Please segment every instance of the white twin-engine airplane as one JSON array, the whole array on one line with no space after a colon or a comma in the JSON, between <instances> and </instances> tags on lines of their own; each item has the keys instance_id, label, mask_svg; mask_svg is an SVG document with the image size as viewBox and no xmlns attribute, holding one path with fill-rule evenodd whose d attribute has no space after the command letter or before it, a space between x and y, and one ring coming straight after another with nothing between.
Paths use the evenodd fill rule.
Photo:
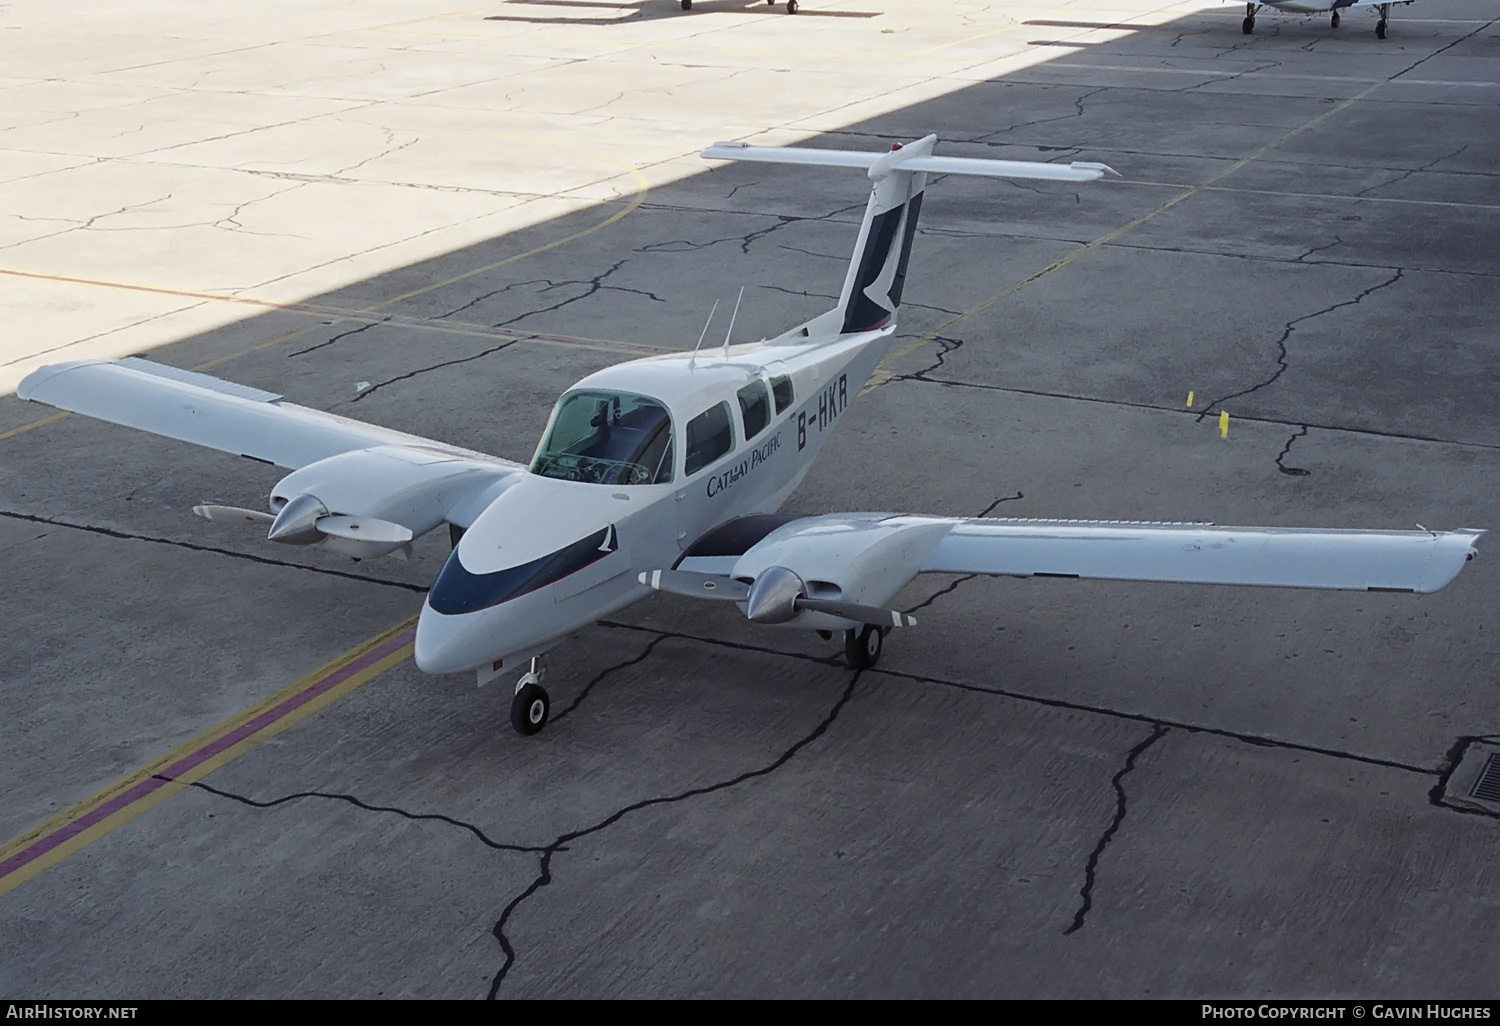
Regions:
<instances>
[{"instance_id":1,"label":"white twin-engine airplane","mask_svg":"<svg viewBox=\"0 0 1500 1026\"><path fill-rule=\"evenodd\" d=\"M283 402L277 395L137 359L79 361L41 368L20 383L20 397L292 469L271 491L268 513L214 506L194 509L207 518L267 523L270 541L324 547L359 559L409 551L410 540L447 523L455 545L423 604L415 639L415 663L429 674L475 670L482 685L508 664L531 663L514 692L510 718L520 734L535 734L549 718L539 657L569 634L657 591L736 603L754 623L844 634L846 660L854 669L875 664L888 629L916 623L889 605L920 572L1418 592L1435 592L1457 576L1483 531L1374 531L1220 527L1198 524L982 519L874 513L776 516L891 345L928 173L1090 181L1111 170L1097 163L1049 164L932 156L936 135L884 153L716 144L704 158L866 168L873 187L837 307L770 340L634 360L586 376L558 400L530 467Z\"/></svg>"},{"instance_id":2,"label":"white twin-engine airplane","mask_svg":"<svg viewBox=\"0 0 1500 1026\"><path fill-rule=\"evenodd\" d=\"M1304 14L1331 13L1330 26L1336 30L1341 22L1340 11L1353 7L1377 7L1378 18L1375 29L1378 38L1385 40L1390 9L1400 3L1411 3L1415 0L1394 0L1390 3L1379 0L1264 0L1264 2L1249 2L1245 4L1247 13L1242 23L1243 34L1250 34L1254 31L1256 15L1265 5L1281 11Z\"/></svg>"}]
</instances>

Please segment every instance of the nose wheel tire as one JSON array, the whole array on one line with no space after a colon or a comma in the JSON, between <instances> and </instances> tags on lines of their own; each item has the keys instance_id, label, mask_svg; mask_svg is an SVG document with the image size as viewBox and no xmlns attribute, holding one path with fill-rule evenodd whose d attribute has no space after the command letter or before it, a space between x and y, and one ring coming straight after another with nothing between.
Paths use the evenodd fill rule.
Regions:
<instances>
[{"instance_id":1,"label":"nose wheel tire","mask_svg":"<svg viewBox=\"0 0 1500 1026\"><path fill-rule=\"evenodd\" d=\"M1331 28L1336 29L1340 26L1340 15L1336 10L1331 17Z\"/></svg>"},{"instance_id":2,"label":"nose wheel tire","mask_svg":"<svg viewBox=\"0 0 1500 1026\"><path fill-rule=\"evenodd\" d=\"M1377 22L1376 29L1376 34L1379 39L1385 39L1387 34L1387 21L1383 18Z\"/></svg>"},{"instance_id":3,"label":"nose wheel tire","mask_svg":"<svg viewBox=\"0 0 1500 1026\"><path fill-rule=\"evenodd\" d=\"M872 667L878 662L883 648L883 631L877 626L867 625L859 630L846 630L844 634L846 663L851 669L860 670Z\"/></svg>"},{"instance_id":4,"label":"nose wheel tire","mask_svg":"<svg viewBox=\"0 0 1500 1026\"><path fill-rule=\"evenodd\" d=\"M797 13L799 7L798 0L788 0L786 7L786 14L793 14Z\"/></svg>"},{"instance_id":5,"label":"nose wheel tire","mask_svg":"<svg viewBox=\"0 0 1500 1026\"><path fill-rule=\"evenodd\" d=\"M692 0L681 0L681 10L692 10Z\"/></svg>"},{"instance_id":6,"label":"nose wheel tire","mask_svg":"<svg viewBox=\"0 0 1500 1026\"><path fill-rule=\"evenodd\" d=\"M1253 33L1255 22L1254 17L1245 17L1242 22L1242 32L1247 35Z\"/></svg>"},{"instance_id":7,"label":"nose wheel tire","mask_svg":"<svg viewBox=\"0 0 1500 1026\"><path fill-rule=\"evenodd\" d=\"M541 730L546 723L550 712L550 702L546 690L534 682L528 682L523 679L513 697L510 714L512 726L520 734L526 736L534 735Z\"/></svg>"}]
</instances>

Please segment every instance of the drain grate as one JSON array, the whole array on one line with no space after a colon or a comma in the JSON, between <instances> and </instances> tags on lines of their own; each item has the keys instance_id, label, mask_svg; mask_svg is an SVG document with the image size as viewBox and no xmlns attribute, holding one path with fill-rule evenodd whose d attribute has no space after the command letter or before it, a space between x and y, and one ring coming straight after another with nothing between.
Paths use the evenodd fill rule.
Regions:
<instances>
[{"instance_id":1,"label":"drain grate","mask_svg":"<svg viewBox=\"0 0 1500 1026\"><path fill-rule=\"evenodd\" d=\"M1471 791L1470 796L1484 801L1500 803L1500 754L1491 754Z\"/></svg>"}]
</instances>

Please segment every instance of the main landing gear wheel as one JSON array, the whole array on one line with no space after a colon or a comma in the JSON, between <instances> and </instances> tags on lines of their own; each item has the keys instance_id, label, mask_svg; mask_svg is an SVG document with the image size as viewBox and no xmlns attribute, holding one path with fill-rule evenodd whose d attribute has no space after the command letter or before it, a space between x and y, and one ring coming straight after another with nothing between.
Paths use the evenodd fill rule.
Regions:
<instances>
[{"instance_id":1,"label":"main landing gear wheel","mask_svg":"<svg viewBox=\"0 0 1500 1026\"><path fill-rule=\"evenodd\" d=\"M1377 38L1384 40L1387 35L1387 21L1383 18L1377 22L1376 29Z\"/></svg>"},{"instance_id":2,"label":"main landing gear wheel","mask_svg":"<svg viewBox=\"0 0 1500 1026\"><path fill-rule=\"evenodd\" d=\"M692 0L681 0L681 9L685 11L692 9Z\"/></svg>"},{"instance_id":3,"label":"main landing gear wheel","mask_svg":"<svg viewBox=\"0 0 1500 1026\"><path fill-rule=\"evenodd\" d=\"M1255 21L1254 17L1247 17L1243 19L1242 26L1242 32L1245 34L1250 34L1254 31Z\"/></svg>"},{"instance_id":4,"label":"main landing gear wheel","mask_svg":"<svg viewBox=\"0 0 1500 1026\"><path fill-rule=\"evenodd\" d=\"M856 630L851 629L844 632L846 664L852 669L860 670L872 667L878 662L883 648L883 630L873 625L865 625L862 629Z\"/></svg>"},{"instance_id":5,"label":"main landing gear wheel","mask_svg":"<svg viewBox=\"0 0 1500 1026\"><path fill-rule=\"evenodd\" d=\"M1334 10L1331 17L1331 28L1336 29L1340 26L1340 13Z\"/></svg>"},{"instance_id":6,"label":"main landing gear wheel","mask_svg":"<svg viewBox=\"0 0 1500 1026\"><path fill-rule=\"evenodd\" d=\"M786 13L790 15L798 12L799 7L798 0L787 0L786 9Z\"/></svg>"}]
</instances>

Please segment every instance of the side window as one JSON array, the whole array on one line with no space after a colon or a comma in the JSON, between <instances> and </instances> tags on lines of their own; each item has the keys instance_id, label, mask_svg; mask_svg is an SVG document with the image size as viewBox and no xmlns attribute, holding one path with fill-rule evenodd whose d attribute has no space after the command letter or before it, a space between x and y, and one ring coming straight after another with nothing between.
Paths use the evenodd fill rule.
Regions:
<instances>
[{"instance_id":1,"label":"side window","mask_svg":"<svg viewBox=\"0 0 1500 1026\"><path fill-rule=\"evenodd\" d=\"M742 415L745 439L749 440L759 434L768 424L771 417L769 399L764 383L756 380L738 391L738 399Z\"/></svg>"},{"instance_id":2,"label":"side window","mask_svg":"<svg viewBox=\"0 0 1500 1026\"><path fill-rule=\"evenodd\" d=\"M775 401L775 410L778 415L782 413L792 405L794 400L793 386L790 377L786 375L780 375L771 379L771 386Z\"/></svg>"},{"instance_id":3,"label":"side window","mask_svg":"<svg viewBox=\"0 0 1500 1026\"><path fill-rule=\"evenodd\" d=\"M718 404L688 422L686 429L686 443L685 474L690 476L730 451L733 447L732 419L728 402Z\"/></svg>"}]
</instances>

